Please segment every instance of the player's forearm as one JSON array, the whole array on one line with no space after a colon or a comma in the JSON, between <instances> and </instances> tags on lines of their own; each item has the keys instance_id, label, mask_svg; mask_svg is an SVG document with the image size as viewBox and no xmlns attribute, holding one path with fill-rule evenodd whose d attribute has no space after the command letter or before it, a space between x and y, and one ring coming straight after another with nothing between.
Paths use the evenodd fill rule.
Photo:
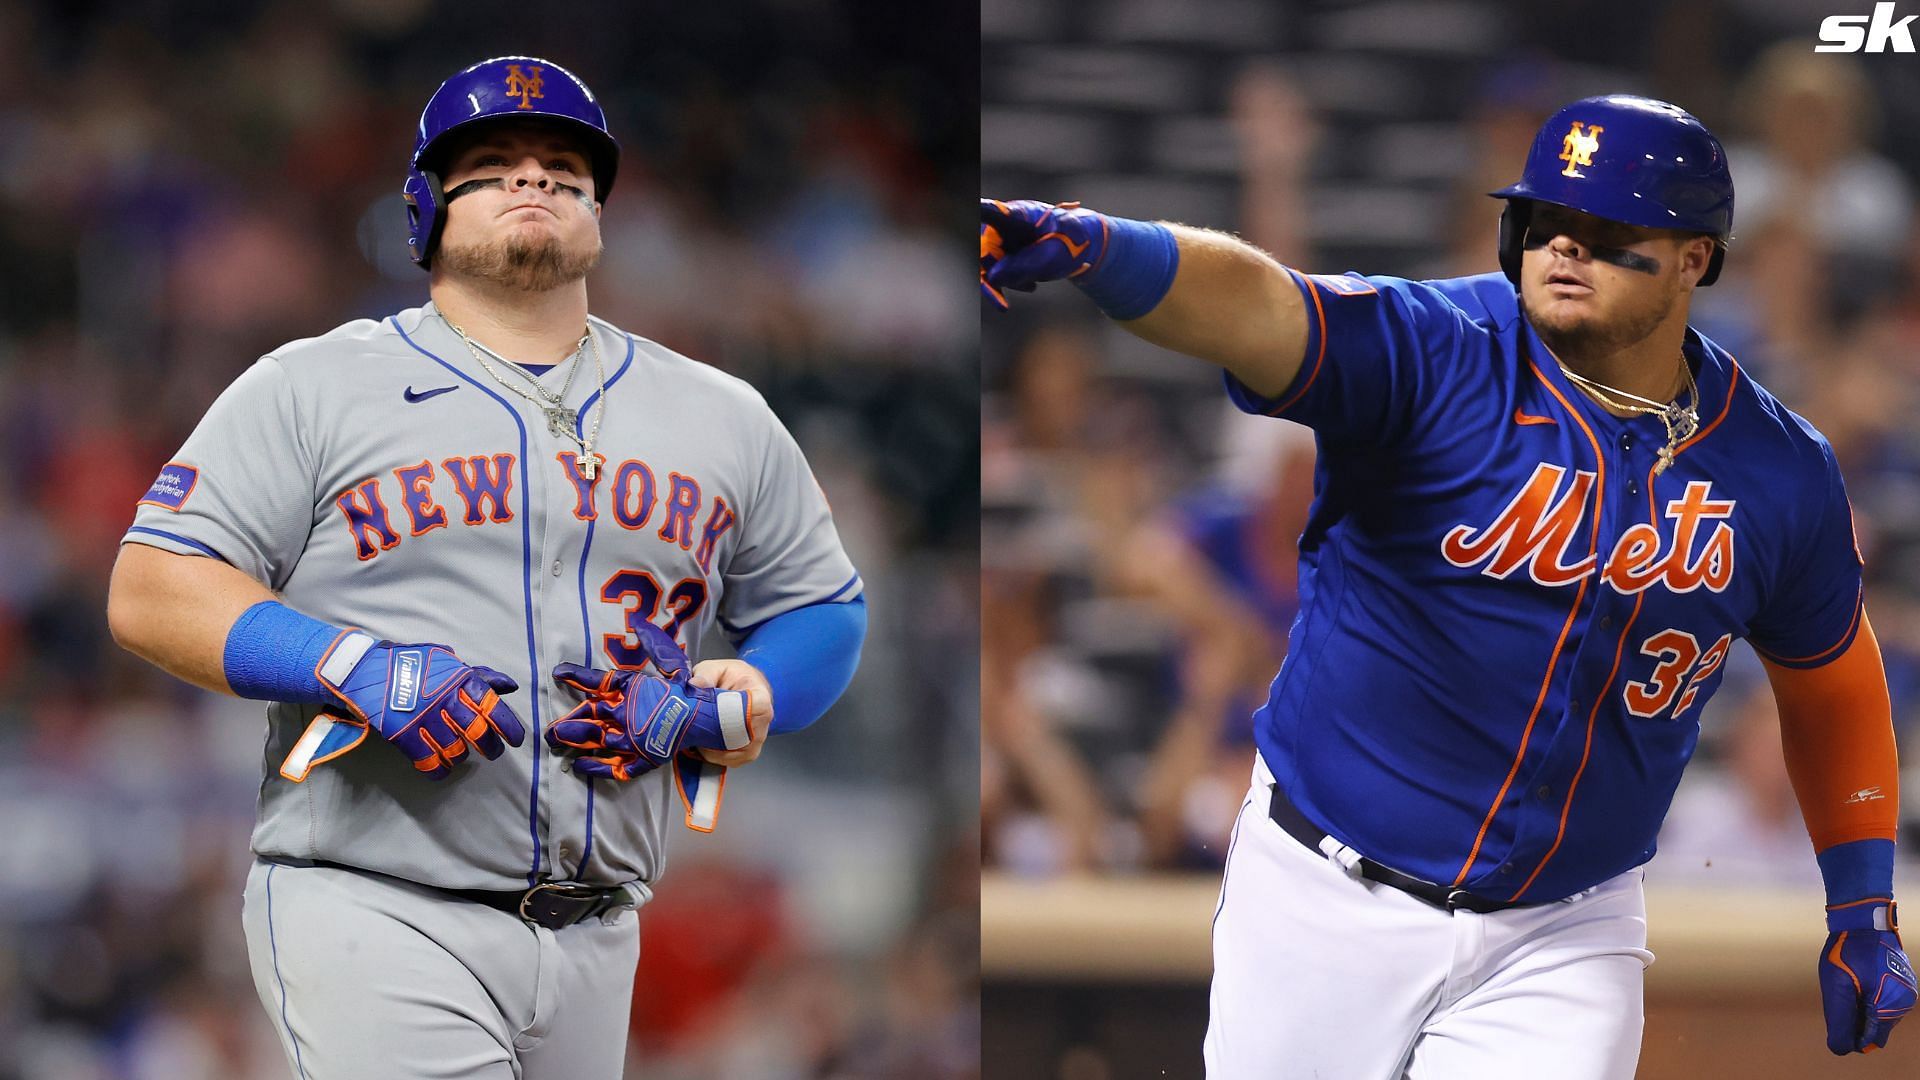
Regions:
<instances>
[{"instance_id":1,"label":"player's forearm","mask_svg":"<svg viewBox=\"0 0 1920 1080\"><path fill-rule=\"evenodd\" d=\"M1308 338L1306 303L1288 270L1256 248L1226 234L1105 214L1071 203L982 199L980 271L983 295L998 308L1010 307L1007 290L1030 291L1042 282L1070 280L1104 313L1147 341L1221 365L1261 396L1278 396L1301 368Z\"/></svg>"},{"instance_id":2,"label":"player's forearm","mask_svg":"<svg viewBox=\"0 0 1920 1080\"><path fill-rule=\"evenodd\" d=\"M778 615L754 630L740 643L739 656L759 669L769 684L774 706L773 733L782 734L806 728L827 711L848 687L856 670L867 629L867 606L863 596L851 601L811 605Z\"/></svg>"},{"instance_id":3,"label":"player's forearm","mask_svg":"<svg viewBox=\"0 0 1920 1080\"><path fill-rule=\"evenodd\" d=\"M1889 698L1880 650L1870 624L1863 618L1859 633L1844 655L1818 668L1800 669L1765 664L1779 708L1785 762L1816 850L1868 838L1891 840L1896 834L1898 814L1898 765Z\"/></svg>"},{"instance_id":4,"label":"player's forearm","mask_svg":"<svg viewBox=\"0 0 1920 1080\"><path fill-rule=\"evenodd\" d=\"M121 548L110 581L107 613L110 630L117 644L172 674L201 688L231 694L224 661L227 637L238 617L256 603L275 599L269 589L235 568L215 558L182 555L138 543L125 543Z\"/></svg>"},{"instance_id":5,"label":"player's forearm","mask_svg":"<svg viewBox=\"0 0 1920 1080\"><path fill-rule=\"evenodd\" d=\"M1292 381L1304 358L1308 332L1304 299L1289 273L1277 262L1253 246L1225 234L1181 226L1170 226L1179 245L1179 265L1171 289L1159 304L1142 317L1118 325L1154 344L1220 365L1262 396L1278 396Z\"/></svg>"}]
</instances>

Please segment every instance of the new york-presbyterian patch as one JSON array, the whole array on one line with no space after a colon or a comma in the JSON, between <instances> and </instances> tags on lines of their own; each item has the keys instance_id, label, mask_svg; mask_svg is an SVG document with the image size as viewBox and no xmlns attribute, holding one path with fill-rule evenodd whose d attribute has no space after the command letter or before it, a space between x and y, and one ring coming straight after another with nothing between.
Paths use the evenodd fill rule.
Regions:
<instances>
[{"instance_id":1,"label":"new york-presbyterian patch","mask_svg":"<svg viewBox=\"0 0 1920 1080\"><path fill-rule=\"evenodd\" d=\"M177 513L191 493L197 481L197 468L176 462L165 465L148 492L138 501L137 505L156 505Z\"/></svg>"}]
</instances>

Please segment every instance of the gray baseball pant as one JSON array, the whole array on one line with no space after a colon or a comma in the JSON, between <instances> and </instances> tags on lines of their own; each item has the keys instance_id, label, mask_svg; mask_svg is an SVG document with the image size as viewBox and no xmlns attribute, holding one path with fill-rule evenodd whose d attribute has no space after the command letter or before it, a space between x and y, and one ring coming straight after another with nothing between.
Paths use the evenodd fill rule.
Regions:
<instances>
[{"instance_id":1,"label":"gray baseball pant","mask_svg":"<svg viewBox=\"0 0 1920 1080\"><path fill-rule=\"evenodd\" d=\"M636 912L623 907L554 932L508 913L388 876L335 867L256 861L245 888L243 921L255 986L299 1080L451 1080L618 1080L625 1058L632 986L639 948Z\"/></svg>"}]
</instances>

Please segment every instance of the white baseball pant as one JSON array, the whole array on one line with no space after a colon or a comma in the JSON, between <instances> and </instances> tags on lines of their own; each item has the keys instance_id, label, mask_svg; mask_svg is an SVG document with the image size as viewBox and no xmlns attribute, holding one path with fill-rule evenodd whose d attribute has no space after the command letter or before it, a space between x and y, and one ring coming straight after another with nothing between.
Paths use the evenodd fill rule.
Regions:
<instances>
[{"instance_id":1,"label":"white baseball pant","mask_svg":"<svg viewBox=\"0 0 1920 1080\"><path fill-rule=\"evenodd\" d=\"M1241 1080L1319 1077L1342 1080L1539 1080L1632 1080L1643 1027L1643 972L1654 956L1647 950L1642 869L1635 868L1569 900L1484 914L1445 911L1391 887L1352 876L1333 860L1302 845L1268 818L1271 776L1257 760L1254 782L1234 827L1213 933L1214 972L1204 1053L1209 1080Z\"/></svg>"}]
</instances>

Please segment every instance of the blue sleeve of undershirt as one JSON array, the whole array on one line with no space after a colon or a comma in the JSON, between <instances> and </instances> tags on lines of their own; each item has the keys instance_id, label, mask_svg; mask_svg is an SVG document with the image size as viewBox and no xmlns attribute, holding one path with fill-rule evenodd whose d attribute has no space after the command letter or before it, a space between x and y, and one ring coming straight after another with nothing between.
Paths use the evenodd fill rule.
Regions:
<instances>
[{"instance_id":1,"label":"blue sleeve of undershirt","mask_svg":"<svg viewBox=\"0 0 1920 1080\"><path fill-rule=\"evenodd\" d=\"M739 644L738 655L763 673L772 691L775 713L771 733L780 734L807 728L835 703L848 686L857 667L868 621L864 596L848 602L812 604L783 613L754 628Z\"/></svg>"}]
</instances>

